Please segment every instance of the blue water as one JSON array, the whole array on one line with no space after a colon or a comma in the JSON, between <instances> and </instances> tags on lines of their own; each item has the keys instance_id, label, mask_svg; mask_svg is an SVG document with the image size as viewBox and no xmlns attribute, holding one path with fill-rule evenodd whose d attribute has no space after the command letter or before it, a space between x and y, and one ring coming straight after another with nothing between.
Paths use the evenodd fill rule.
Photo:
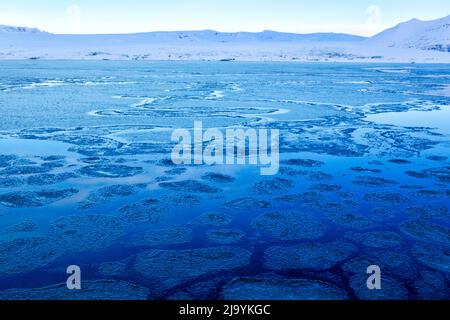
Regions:
<instances>
[{"instance_id":1,"label":"blue water","mask_svg":"<svg viewBox=\"0 0 450 320\"><path fill-rule=\"evenodd\" d=\"M0 298L107 299L259 299L263 298L292 299L448 299L450 275L450 138L449 97L445 95L450 65L431 65L175 62L122 62L14 61L0 64ZM276 177L263 177L255 166L175 166L170 163L171 133L176 128L192 128L195 120L203 121L204 127L280 129L281 170ZM85 291L68 293L64 286L68 265L80 265ZM366 268L374 263L382 269L383 290L369 291L366 286ZM221 174L213 180L208 173Z\"/></svg>"}]
</instances>

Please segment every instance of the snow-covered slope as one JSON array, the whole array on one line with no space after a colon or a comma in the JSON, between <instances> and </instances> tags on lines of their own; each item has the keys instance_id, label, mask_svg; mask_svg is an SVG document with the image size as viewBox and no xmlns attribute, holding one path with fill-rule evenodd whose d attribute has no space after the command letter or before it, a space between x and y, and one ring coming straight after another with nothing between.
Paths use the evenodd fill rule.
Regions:
<instances>
[{"instance_id":1,"label":"snow-covered slope","mask_svg":"<svg viewBox=\"0 0 450 320\"><path fill-rule=\"evenodd\" d=\"M425 50L432 50L450 52L450 16L441 19L430 21L422 21L415 19L402 23L375 36L368 40L368 43L374 44L380 46L403 48L411 48Z\"/></svg>"},{"instance_id":2,"label":"snow-covered slope","mask_svg":"<svg viewBox=\"0 0 450 320\"><path fill-rule=\"evenodd\" d=\"M420 62L443 62L450 63L449 42L449 17L435 21L423 22L416 20L405 23L369 39L358 36L334 33L297 34L268 31L257 33L244 32L230 33L217 32L212 30L101 35L57 35L30 28L0 26L0 59L67 59L118 60L222 60L285 61L289 60L306 61Z\"/></svg>"}]
</instances>

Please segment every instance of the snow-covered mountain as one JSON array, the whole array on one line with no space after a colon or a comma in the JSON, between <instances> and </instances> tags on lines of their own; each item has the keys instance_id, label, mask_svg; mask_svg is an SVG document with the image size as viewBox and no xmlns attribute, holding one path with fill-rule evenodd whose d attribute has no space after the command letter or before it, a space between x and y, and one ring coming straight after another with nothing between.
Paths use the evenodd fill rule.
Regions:
<instances>
[{"instance_id":1,"label":"snow-covered mountain","mask_svg":"<svg viewBox=\"0 0 450 320\"><path fill-rule=\"evenodd\" d=\"M37 33L41 33L41 31L39 29L35 28L17 27L12 26L0 25L0 33L32 33L36 34Z\"/></svg>"},{"instance_id":2,"label":"snow-covered mountain","mask_svg":"<svg viewBox=\"0 0 450 320\"><path fill-rule=\"evenodd\" d=\"M309 61L425 62L450 62L450 17L426 22L416 20L407 22L385 31L371 38L335 33L298 34L267 31L256 33L247 32L227 33L210 30L169 32L156 32L129 34L95 35L65 35L53 34L34 29L20 27L0 26L0 59L77 59L106 60L225 60L284 61L288 60Z\"/></svg>"},{"instance_id":3,"label":"snow-covered mountain","mask_svg":"<svg viewBox=\"0 0 450 320\"><path fill-rule=\"evenodd\" d=\"M441 19L429 21L423 21L415 19L400 24L393 28L387 30L371 38L368 42L375 45L400 48L411 48L425 50L433 50L446 52L450 52L450 16Z\"/></svg>"}]
</instances>

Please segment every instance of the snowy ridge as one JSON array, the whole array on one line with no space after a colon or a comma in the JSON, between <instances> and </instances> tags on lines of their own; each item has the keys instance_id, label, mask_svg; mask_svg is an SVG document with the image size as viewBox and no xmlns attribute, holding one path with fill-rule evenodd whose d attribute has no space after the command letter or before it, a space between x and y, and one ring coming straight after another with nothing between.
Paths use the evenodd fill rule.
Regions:
<instances>
[{"instance_id":1,"label":"snowy ridge","mask_svg":"<svg viewBox=\"0 0 450 320\"><path fill-rule=\"evenodd\" d=\"M228 61L232 60L255 61L344 61L367 62L432 62L450 63L450 17L427 22L416 20L409 21L387 30L371 38L335 33L298 34L267 31L256 33L247 32L227 33L212 30L100 35L60 35L47 33L40 30L20 27L0 26L0 59L70 59L93 60L219 60Z\"/></svg>"},{"instance_id":2,"label":"snowy ridge","mask_svg":"<svg viewBox=\"0 0 450 320\"><path fill-rule=\"evenodd\" d=\"M388 47L405 48L411 48L425 50L433 50L446 52L450 52L450 16L441 19L430 21L422 21L415 19L400 24L393 28L387 30L371 38L368 42L374 44Z\"/></svg>"}]
</instances>

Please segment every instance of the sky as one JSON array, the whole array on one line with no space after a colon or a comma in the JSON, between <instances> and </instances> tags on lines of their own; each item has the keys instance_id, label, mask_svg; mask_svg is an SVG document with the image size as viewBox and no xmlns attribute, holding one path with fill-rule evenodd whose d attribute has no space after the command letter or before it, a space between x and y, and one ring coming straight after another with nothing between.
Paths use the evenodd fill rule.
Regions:
<instances>
[{"instance_id":1,"label":"sky","mask_svg":"<svg viewBox=\"0 0 450 320\"><path fill-rule=\"evenodd\" d=\"M225 32L246 31L257 32L265 30L300 33L325 32L339 32L370 36L402 22L415 18L423 20L431 20L450 15L450 0L273 0L109 0L0 0L0 25L34 27L53 33L84 34L126 33L156 31L178 31L211 29Z\"/></svg>"}]
</instances>

